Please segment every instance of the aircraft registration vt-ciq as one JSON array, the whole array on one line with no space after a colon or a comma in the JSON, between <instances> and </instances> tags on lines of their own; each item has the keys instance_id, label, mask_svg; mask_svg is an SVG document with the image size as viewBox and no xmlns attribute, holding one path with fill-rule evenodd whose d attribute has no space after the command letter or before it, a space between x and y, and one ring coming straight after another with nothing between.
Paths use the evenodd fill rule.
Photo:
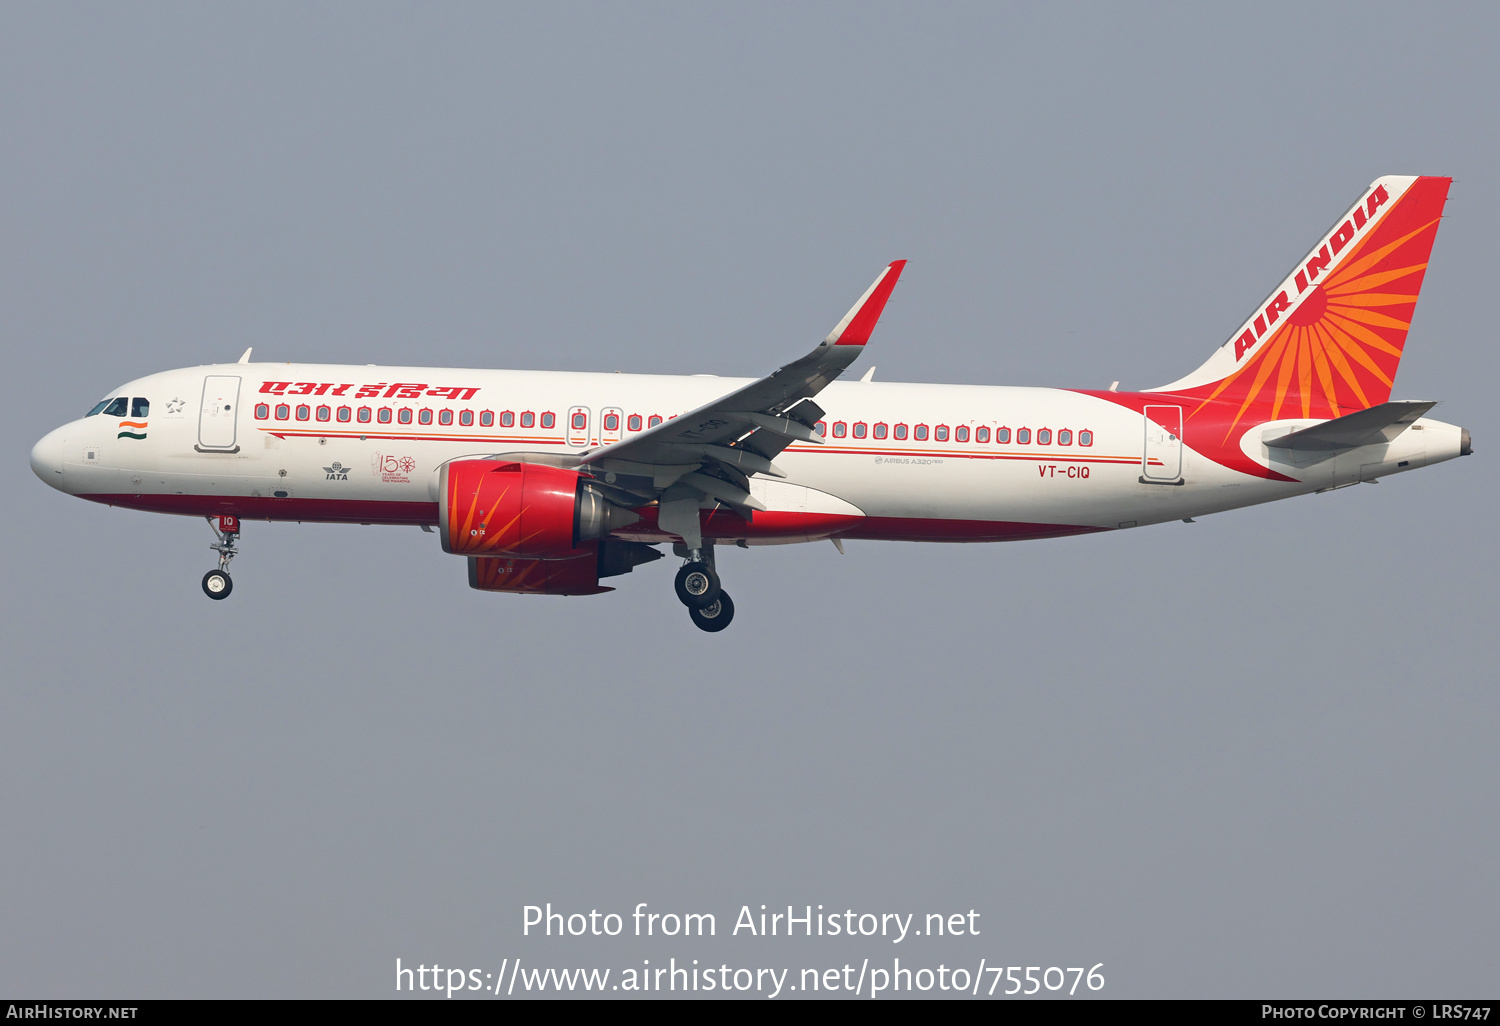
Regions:
<instances>
[{"instance_id":1,"label":"aircraft registration vt-ciq","mask_svg":"<svg viewBox=\"0 0 1500 1026\"><path fill-rule=\"evenodd\" d=\"M471 588L521 594L590 595L614 590L600 583L660 557L665 544L683 561L675 588L698 628L716 632L729 624L735 608L715 569L714 548L847 539L970 542L1049 538L1171 521L1366 482L1470 453L1469 431L1425 417L1435 403L1389 399L1450 183L1448 178L1389 176L1377 180L1202 366L1176 381L1144 391L917 384L837 380L861 354L905 265L894 261L813 352L758 380L687 376L249 363L166 371L115 388L83 417L45 435L30 454L34 473L59 491L108 505L208 518L220 563L201 582L209 598L225 599L242 522L250 519L415 525L437 533L443 551L465 558Z\"/></svg>"}]
</instances>

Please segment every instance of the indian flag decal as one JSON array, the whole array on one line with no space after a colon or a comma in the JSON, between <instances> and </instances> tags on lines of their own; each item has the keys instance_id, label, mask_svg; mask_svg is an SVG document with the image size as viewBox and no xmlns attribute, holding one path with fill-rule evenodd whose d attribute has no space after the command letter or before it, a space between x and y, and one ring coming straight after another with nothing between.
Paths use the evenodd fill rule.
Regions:
<instances>
[{"instance_id":1,"label":"indian flag decal","mask_svg":"<svg viewBox=\"0 0 1500 1026\"><path fill-rule=\"evenodd\" d=\"M119 425L121 429L117 436L118 439L128 438L138 440L146 440L147 421L121 421Z\"/></svg>"}]
</instances>

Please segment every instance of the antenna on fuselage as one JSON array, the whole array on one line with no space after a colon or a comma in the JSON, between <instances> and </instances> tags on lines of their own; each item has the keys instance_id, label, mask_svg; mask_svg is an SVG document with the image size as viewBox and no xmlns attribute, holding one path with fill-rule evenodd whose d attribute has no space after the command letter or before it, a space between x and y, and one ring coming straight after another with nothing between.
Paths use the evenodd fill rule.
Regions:
<instances>
[{"instance_id":1,"label":"antenna on fuselage","mask_svg":"<svg viewBox=\"0 0 1500 1026\"><path fill-rule=\"evenodd\" d=\"M246 349L237 362L239 364L248 364L250 361L250 357L253 350L253 346Z\"/></svg>"}]
</instances>

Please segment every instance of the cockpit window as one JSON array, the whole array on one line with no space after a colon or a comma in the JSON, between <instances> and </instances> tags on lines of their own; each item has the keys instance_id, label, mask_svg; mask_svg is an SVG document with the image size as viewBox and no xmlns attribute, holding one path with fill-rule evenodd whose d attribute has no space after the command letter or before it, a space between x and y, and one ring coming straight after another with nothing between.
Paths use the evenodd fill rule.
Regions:
<instances>
[{"instance_id":1,"label":"cockpit window","mask_svg":"<svg viewBox=\"0 0 1500 1026\"><path fill-rule=\"evenodd\" d=\"M103 411L103 415L110 417L123 417L127 416L128 406L128 397L119 397L110 401Z\"/></svg>"},{"instance_id":2,"label":"cockpit window","mask_svg":"<svg viewBox=\"0 0 1500 1026\"><path fill-rule=\"evenodd\" d=\"M107 398L96 404L85 416L88 417L100 414L101 412L112 400Z\"/></svg>"},{"instance_id":3,"label":"cockpit window","mask_svg":"<svg viewBox=\"0 0 1500 1026\"><path fill-rule=\"evenodd\" d=\"M149 402L146 398L136 397L131 400L131 417L143 419L149 417Z\"/></svg>"}]
</instances>

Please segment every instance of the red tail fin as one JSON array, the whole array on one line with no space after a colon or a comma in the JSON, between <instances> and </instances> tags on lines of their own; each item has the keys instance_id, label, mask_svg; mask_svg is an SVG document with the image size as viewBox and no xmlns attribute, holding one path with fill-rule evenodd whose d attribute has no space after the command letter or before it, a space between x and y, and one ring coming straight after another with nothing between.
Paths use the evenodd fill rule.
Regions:
<instances>
[{"instance_id":1,"label":"red tail fin","mask_svg":"<svg viewBox=\"0 0 1500 1026\"><path fill-rule=\"evenodd\" d=\"M1209 416L1223 421L1231 434L1246 417L1259 421L1283 418L1332 418L1388 401L1451 180L1447 178L1390 176L1378 179L1229 342L1194 373L1161 389L1196 399L1187 416L1203 413L1209 404L1233 406Z\"/></svg>"}]
</instances>

